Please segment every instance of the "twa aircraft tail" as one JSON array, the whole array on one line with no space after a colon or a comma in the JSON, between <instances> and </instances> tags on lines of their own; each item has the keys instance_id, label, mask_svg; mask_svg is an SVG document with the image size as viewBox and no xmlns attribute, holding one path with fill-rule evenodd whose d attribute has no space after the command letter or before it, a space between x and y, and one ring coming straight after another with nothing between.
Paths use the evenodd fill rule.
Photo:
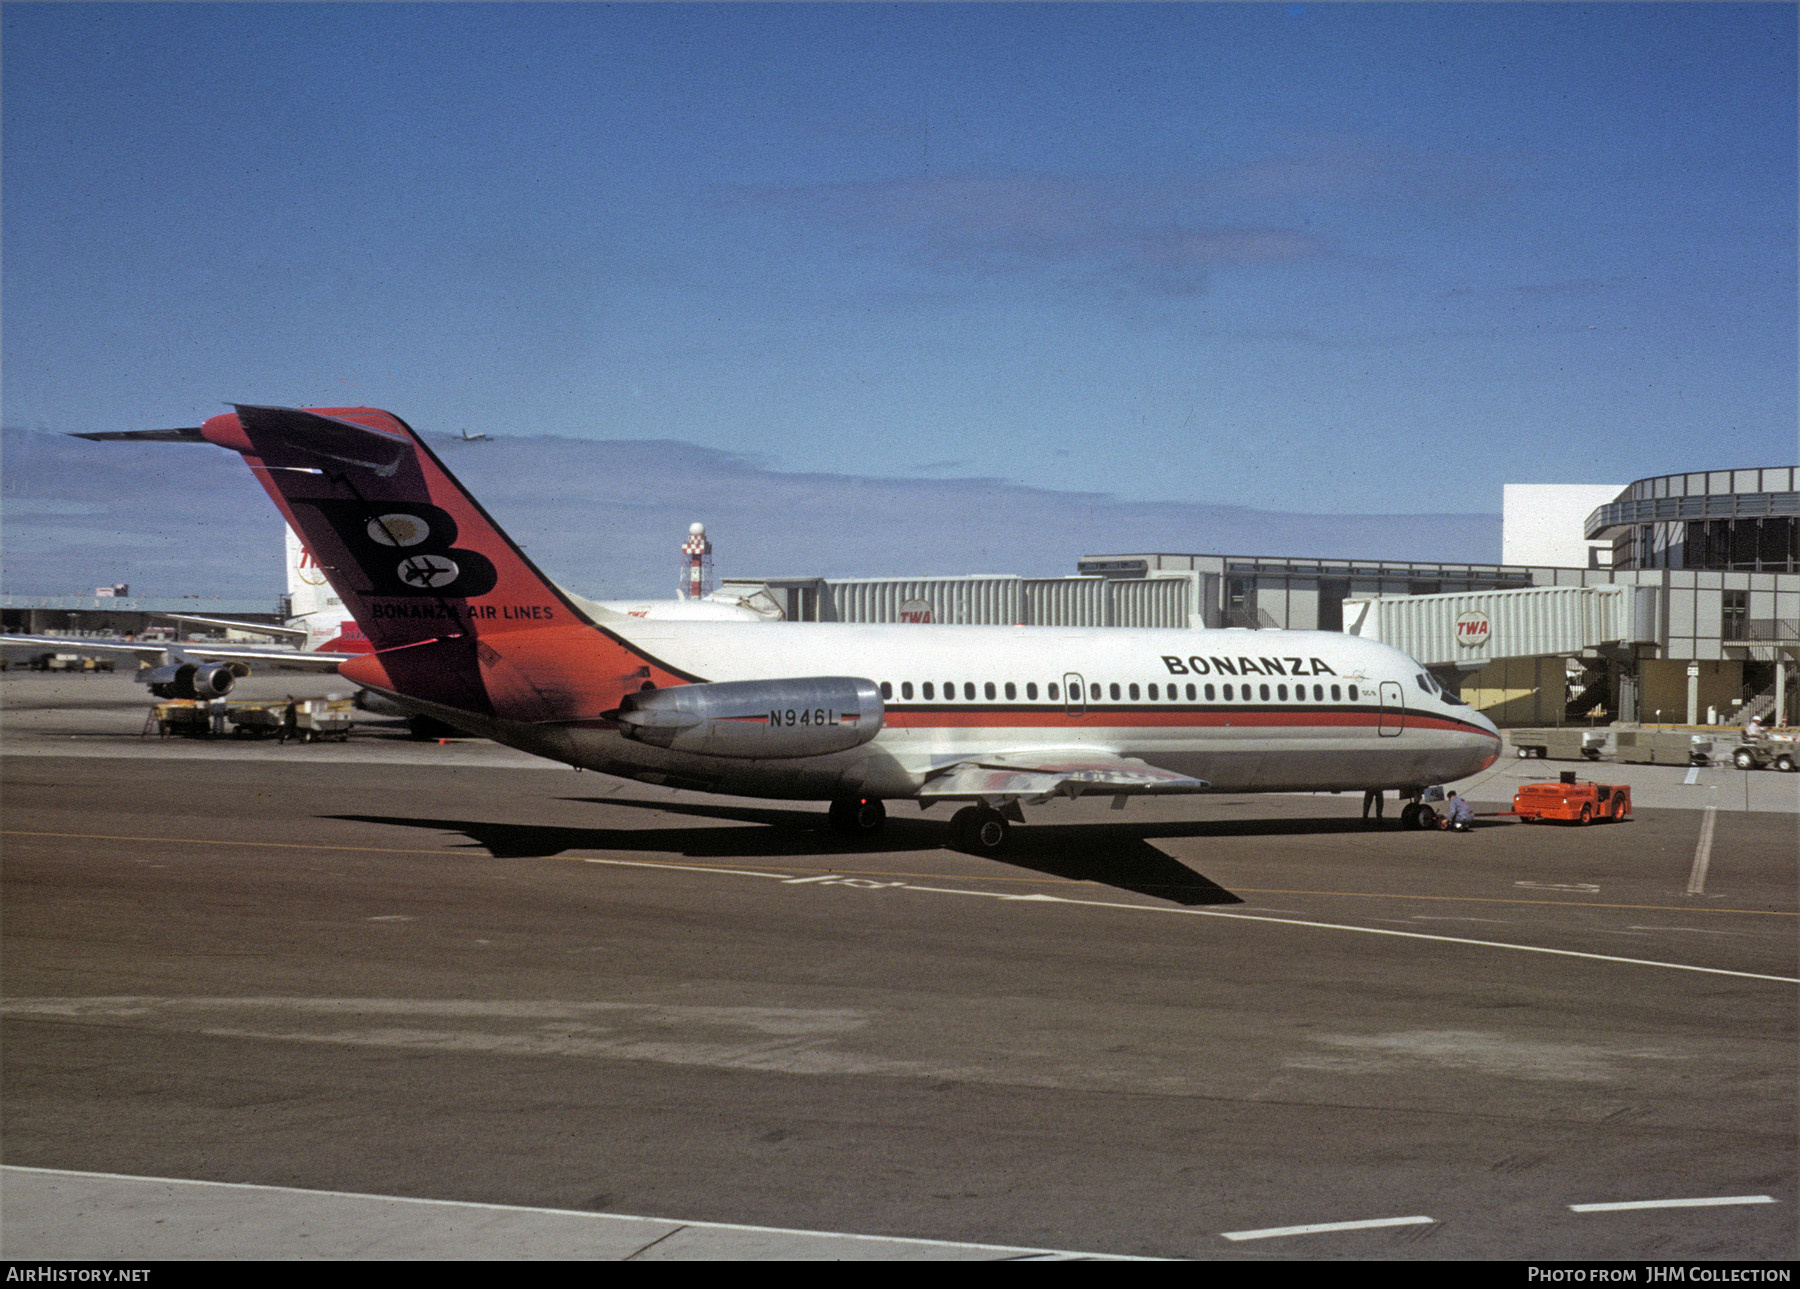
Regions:
<instances>
[{"instance_id":1,"label":"twa aircraft tail","mask_svg":"<svg viewBox=\"0 0 1800 1289\"><path fill-rule=\"evenodd\" d=\"M369 408L299 409L239 406L235 413L211 418L199 430L207 441L242 453L374 650L341 665L343 676L485 733L492 723L588 723L619 707L627 694L697 679L661 666L596 625L528 560L409 426L390 414Z\"/></svg>"}]
</instances>

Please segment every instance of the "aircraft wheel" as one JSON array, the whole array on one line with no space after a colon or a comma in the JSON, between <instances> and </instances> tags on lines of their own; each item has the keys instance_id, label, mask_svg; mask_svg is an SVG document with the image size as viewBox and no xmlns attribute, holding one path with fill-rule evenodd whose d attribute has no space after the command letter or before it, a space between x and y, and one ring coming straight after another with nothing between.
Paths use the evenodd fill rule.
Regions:
<instances>
[{"instance_id":1,"label":"aircraft wheel","mask_svg":"<svg viewBox=\"0 0 1800 1289\"><path fill-rule=\"evenodd\" d=\"M1010 824L999 812L983 806L970 806L958 811L951 820L953 842L956 848L975 855L996 855L1005 848L1010 834Z\"/></svg>"},{"instance_id":2,"label":"aircraft wheel","mask_svg":"<svg viewBox=\"0 0 1800 1289\"><path fill-rule=\"evenodd\" d=\"M1409 830L1417 830L1422 826L1420 820L1420 813L1423 807L1418 803L1409 803L1402 810L1400 820L1403 828Z\"/></svg>"},{"instance_id":3,"label":"aircraft wheel","mask_svg":"<svg viewBox=\"0 0 1800 1289\"><path fill-rule=\"evenodd\" d=\"M887 813L881 800L870 798L852 798L834 801L830 806L828 818L831 831L850 837L861 837L876 834L884 828Z\"/></svg>"},{"instance_id":4,"label":"aircraft wheel","mask_svg":"<svg viewBox=\"0 0 1800 1289\"><path fill-rule=\"evenodd\" d=\"M1421 804L1417 808L1417 813L1415 817L1414 827L1424 830L1435 830L1438 825L1438 813L1430 806Z\"/></svg>"}]
</instances>

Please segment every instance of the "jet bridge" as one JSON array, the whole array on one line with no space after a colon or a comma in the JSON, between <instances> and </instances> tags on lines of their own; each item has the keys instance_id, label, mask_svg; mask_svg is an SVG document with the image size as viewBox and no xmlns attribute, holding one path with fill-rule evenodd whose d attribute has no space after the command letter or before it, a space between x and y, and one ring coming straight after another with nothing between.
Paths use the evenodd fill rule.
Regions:
<instances>
[{"instance_id":1,"label":"jet bridge","mask_svg":"<svg viewBox=\"0 0 1800 1289\"><path fill-rule=\"evenodd\" d=\"M1637 645L1663 645L1661 589L1611 584L1346 599L1344 606L1345 632L1379 640L1410 654L1465 699L1501 724L1559 725L1567 718L1602 708L1616 719L1636 720L1640 682Z\"/></svg>"},{"instance_id":2,"label":"jet bridge","mask_svg":"<svg viewBox=\"0 0 1800 1289\"><path fill-rule=\"evenodd\" d=\"M1345 631L1396 647L1429 667L1474 670L1505 659L1578 655L1601 647L1659 643L1658 589L1614 584L1582 587L1549 587L1427 595L1403 595L1348 599L1344 603Z\"/></svg>"}]
</instances>

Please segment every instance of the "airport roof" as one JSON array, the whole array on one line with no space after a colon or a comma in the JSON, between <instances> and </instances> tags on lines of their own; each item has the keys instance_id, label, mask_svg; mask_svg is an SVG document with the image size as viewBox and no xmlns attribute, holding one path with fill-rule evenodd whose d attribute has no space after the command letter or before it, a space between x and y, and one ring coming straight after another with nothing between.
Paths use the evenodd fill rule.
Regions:
<instances>
[{"instance_id":1,"label":"airport roof","mask_svg":"<svg viewBox=\"0 0 1800 1289\"><path fill-rule=\"evenodd\" d=\"M184 596L39 596L7 593L0 595L0 609L87 612L150 613L282 616L281 604L262 598L235 598Z\"/></svg>"}]
</instances>

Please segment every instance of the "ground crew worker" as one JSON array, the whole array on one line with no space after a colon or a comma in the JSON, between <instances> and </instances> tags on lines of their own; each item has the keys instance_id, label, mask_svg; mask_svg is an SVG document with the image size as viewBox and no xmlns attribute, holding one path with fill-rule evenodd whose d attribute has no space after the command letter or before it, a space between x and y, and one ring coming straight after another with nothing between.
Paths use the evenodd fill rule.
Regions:
<instances>
[{"instance_id":1,"label":"ground crew worker","mask_svg":"<svg viewBox=\"0 0 1800 1289\"><path fill-rule=\"evenodd\" d=\"M297 705L295 699L290 695L284 710L278 742L285 743L291 738L297 738Z\"/></svg>"},{"instance_id":2,"label":"ground crew worker","mask_svg":"<svg viewBox=\"0 0 1800 1289\"><path fill-rule=\"evenodd\" d=\"M1362 810L1362 819L1367 820L1370 816L1371 807L1373 807L1375 820L1380 821L1383 817L1383 804L1384 798L1382 790L1367 790L1364 796Z\"/></svg>"},{"instance_id":3,"label":"ground crew worker","mask_svg":"<svg viewBox=\"0 0 1800 1289\"><path fill-rule=\"evenodd\" d=\"M1472 830L1473 810L1466 798L1460 797L1453 791L1449 791L1446 799L1447 805L1446 830L1465 832Z\"/></svg>"}]
</instances>

